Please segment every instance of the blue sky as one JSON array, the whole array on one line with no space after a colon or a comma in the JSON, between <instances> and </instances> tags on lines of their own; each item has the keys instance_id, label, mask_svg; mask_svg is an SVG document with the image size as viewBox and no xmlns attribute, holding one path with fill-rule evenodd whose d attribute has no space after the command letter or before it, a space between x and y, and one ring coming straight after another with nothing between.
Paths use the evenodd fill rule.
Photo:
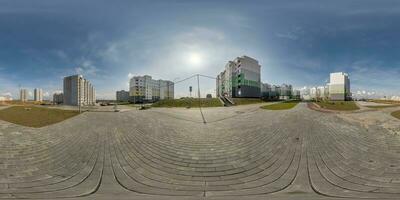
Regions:
<instances>
[{"instance_id":1,"label":"blue sky","mask_svg":"<svg viewBox=\"0 0 400 200\"><path fill-rule=\"evenodd\" d=\"M226 62L242 55L247 55L258 60L262 67L261 81L276 84L289 83L297 87L322 85L327 81L330 72L343 71L350 74L353 94L359 91L374 92L379 95L400 95L400 0L383 0L287 1L283 0L277 1L200 1L178 0L141 1L129 0L108 1L96 0L40 0L35 1L13 0L0 0L0 96L10 94L17 98L19 86L30 89L39 87L49 94L62 90L62 77L78 73L82 74L96 86L98 98L115 99L115 90L128 89L129 76L148 74L157 79L179 80L196 73L215 76L222 70ZM214 80L203 78L201 88L204 93L214 92L215 87ZM193 81L177 85L177 95L186 95L188 85L194 85Z\"/></svg>"}]
</instances>

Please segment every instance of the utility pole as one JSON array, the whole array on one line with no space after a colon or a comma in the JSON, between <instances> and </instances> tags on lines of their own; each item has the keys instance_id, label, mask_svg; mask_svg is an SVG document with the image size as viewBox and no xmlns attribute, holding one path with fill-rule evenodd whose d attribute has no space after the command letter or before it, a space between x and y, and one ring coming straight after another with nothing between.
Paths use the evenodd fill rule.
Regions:
<instances>
[{"instance_id":1,"label":"utility pole","mask_svg":"<svg viewBox=\"0 0 400 200\"><path fill-rule=\"evenodd\" d=\"M79 113L81 113L81 105L82 101L81 100L81 95L82 91L81 88L82 90L81 85L81 81L79 77L78 84L79 82L79 88L78 86L79 90L78 95L79 93L78 97L78 101Z\"/></svg>"}]
</instances>

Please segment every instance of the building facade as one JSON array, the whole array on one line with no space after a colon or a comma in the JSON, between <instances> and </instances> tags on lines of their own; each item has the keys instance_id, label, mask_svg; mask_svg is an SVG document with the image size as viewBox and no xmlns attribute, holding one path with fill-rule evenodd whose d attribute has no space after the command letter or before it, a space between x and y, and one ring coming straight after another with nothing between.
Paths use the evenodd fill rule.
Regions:
<instances>
[{"instance_id":1,"label":"building facade","mask_svg":"<svg viewBox=\"0 0 400 200\"><path fill-rule=\"evenodd\" d=\"M129 100L129 92L124 90L120 90L122 91L117 91L116 94L116 100L120 102L128 102Z\"/></svg>"},{"instance_id":2,"label":"building facade","mask_svg":"<svg viewBox=\"0 0 400 200\"><path fill-rule=\"evenodd\" d=\"M84 79L82 75L72 75L74 76L69 76L64 78L63 93L63 104L68 105L76 106L81 105L95 105L96 101L95 92L95 90L93 86L88 80Z\"/></svg>"},{"instance_id":3,"label":"building facade","mask_svg":"<svg viewBox=\"0 0 400 200\"><path fill-rule=\"evenodd\" d=\"M64 93L54 93L53 96L53 103L56 104L62 104L64 99L63 94Z\"/></svg>"},{"instance_id":4,"label":"building facade","mask_svg":"<svg viewBox=\"0 0 400 200\"><path fill-rule=\"evenodd\" d=\"M21 89L20 92L20 100L21 102L25 102L28 101L28 90L26 89Z\"/></svg>"},{"instance_id":5,"label":"building facade","mask_svg":"<svg viewBox=\"0 0 400 200\"><path fill-rule=\"evenodd\" d=\"M247 56L241 56L243 57L238 57L234 60L228 62L225 66L225 70L217 76L216 87L216 92L218 97L225 96L229 97L238 98L243 97L250 98L254 97L259 98L261 95L260 66L257 60L254 59Z\"/></svg>"},{"instance_id":6,"label":"building facade","mask_svg":"<svg viewBox=\"0 0 400 200\"><path fill-rule=\"evenodd\" d=\"M38 102L42 102L43 100L43 93L42 89L38 88L35 88L34 91L34 101Z\"/></svg>"},{"instance_id":7,"label":"building facade","mask_svg":"<svg viewBox=\"0 0 400 200\"><path fill-rule=\"evenodd\" d=\"M288 84L282 84L280 87L279 95L279 99L282 100L288 100L292 98L293 89L292 85Z\"/></svg>"},{"instance_id":8,"label":"building facade","mask_svg":"<svg viewBox=\"0 0 400 200\"><path fill-rule=\"evenodd\" d=\"M155 101L166 99L174 99L174 84L172 81L164 80L156 80L152 79L152 77L148 75L142 76L135 76L131 78L130 83L130 88L129 92L130 100L134 103L157 102Z\"/></svg>"},{"instance_id":9,"label":"building facade","mask_svg":"<svg viewBox=\"0 0 400 200\"><path fill-rule=\"evenodd\" d=\"M338 72L336 73L331 73L330 76L330 81L328 85L329 89L329 99L332 100L340 100L342 101L351 99L350 86L350 82L348 74L342 72Z\"/></svg>"}]
</instances>

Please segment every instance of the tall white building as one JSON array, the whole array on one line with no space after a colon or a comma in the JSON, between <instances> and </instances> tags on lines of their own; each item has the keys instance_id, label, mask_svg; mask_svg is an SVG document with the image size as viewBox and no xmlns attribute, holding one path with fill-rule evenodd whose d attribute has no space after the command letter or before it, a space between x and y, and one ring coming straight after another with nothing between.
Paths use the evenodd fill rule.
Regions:
<instances>
[{"instance_id":1,"label":"tall white building","mask_svg":"<svg viewBox=\"0 0 400 200\"><path fill-rule=\"evenodd\" d=\"M348 74L341 72L337 72L335 73L331 73L330 76L330 81L328 85L329 89L329 99L332 100L347 100L351 99L350 86L350 82Z\"/></svg>"},{"instance_id":2,"label":"tall white building","mask_svg":"<svg viewBox=\"0 0 400 200\"><path fill-rule=\"evenodd\" d=\"M72 75L74 76L69 76L64 78L63 93L63 103L66 105L71 105L75 106L82 105L94 105L96 102L95 90L93 86L88 80L84 79L82 75Z\"/></svg>"},{"instance_id":3,"label":"tall white building","mask_svg":"<svg viewBox=\"0 0 400 200\"><path fill-rule=\"evenodd\" d=\"M131 98L130 98L134 103L145 102L155 102L159 100L168 99L174 99L174 84L172 81L162 80L156 80L152 79L152 77L148 75L142 76L135 76L131 78L130 83L130 89L129 94Z\"/></svg>"},{"instance_id":4,"label":"tall white building","mask_svg":"<svg viewBox=\"0 0 400 200\"><path fill-rule=\"evenodd\" d=\"M28 99L28 93L27 89L21 89L20 92L20 101L22 102L26 102Z\"/></svg>"},{"instance_id":5,"label":"tall white building","mask_svg":"<svg viewBox=\"0 0 400 200\"><path fill-rule=\"evenodd\" d=\"M43 101L43 93L42 89L38 88L35 88L34 91L34 101L41 102Z\"/></svg>"}]
</instances>

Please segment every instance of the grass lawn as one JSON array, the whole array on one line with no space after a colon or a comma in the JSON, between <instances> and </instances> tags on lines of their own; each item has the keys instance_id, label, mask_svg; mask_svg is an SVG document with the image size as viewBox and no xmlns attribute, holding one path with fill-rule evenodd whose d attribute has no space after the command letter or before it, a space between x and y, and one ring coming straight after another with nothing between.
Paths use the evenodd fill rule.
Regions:
<instances>
[{"instance_id":1,"label":"grass lawn","mask_svg":"<svg viewBox=\"0 0 400 200\"><path fill-rule=\"evenodd\" d=\"M354 101L323 101L319 102L316 102L316 104L317 104L322 108L330 110L347 111L358 110L359 108Z\"/></svg>"},{"instance_id":2,"label":"grass lawn","mask_svg":"<svg viewBox=\"0 0 400 200\"><path fill-rule=\"evenodd\" d=\"M55 109L43 108L31 106L14 106L4 109L0 110L0 120L2 120L21 125L25 126L34 127L41 127L60 122L71 117L78 115L79 113L78 111L66 110Z\"/></svg>"},{"instance_id":3,"label":"grass lawn","mask_svg":"<svg viewBox=\"0 0 400 200\"><path fill-rule=\"evenodd\" d=\"M284 101L286 102L282 102L274 104L264 106L260 107L263 109L274 110L286 110L294 108L299 102L300 101Z\"/></svg>"},{"instance_id":4,"label":"grass lawn","mask_svg":"<svg viewBox=\"0 0 400 200\"><path fill-rule=\"evenodd\" d=\"M400 119L400 110L398 111L394 111L396 112L391 113L391 115L399 119Z\"/></svg>"},{"instance_id":5,"label":"grass lawn","mask_svg":"<svg viewBox=\"0 0 400 200\"><path fill-rule=\"evenodd\" d=\"M161 100L157 102L152 105L154 107L199 107L199 100L196 98L185 98L183 99L173 99ZM218 107L223 106L218 98L202 98L201 97L200 102L201 107Z\"/></svg>"},{"instance_id":6,"label":"grass lawn","mask_svg":"<svg viewBox=\"0 0 400 200\"><path fill-rule=\"evenodd\" d=\"M232 100L234 101L235 105L245 105L252 104L261 103L265 103L265 101L264 101L259 98L233 98Z\"/></svg>"},{"instance_id":7,"label":"grass lawn","mask_svg":"<svg viewBox=\"0 0 400 200\"><path fill-rule=\"evenodd\" d=\"M370 100L370 102L380 103L389 104L395 104L400 105L400 102L399 101L385 100Z\"/></svg>"},{"instance_id":8,"label":"grass lawn","mask_svg":"<svg viewBox=\"0 0 400 200\"><path fill-rule=\"evenodd\" d=\"M384 105L370 106L364 106L366 107L376 109L382 109L387 108L396 107L400 106L400 105L393 104L391 105Z\"/></svg>"}]
</instances>

